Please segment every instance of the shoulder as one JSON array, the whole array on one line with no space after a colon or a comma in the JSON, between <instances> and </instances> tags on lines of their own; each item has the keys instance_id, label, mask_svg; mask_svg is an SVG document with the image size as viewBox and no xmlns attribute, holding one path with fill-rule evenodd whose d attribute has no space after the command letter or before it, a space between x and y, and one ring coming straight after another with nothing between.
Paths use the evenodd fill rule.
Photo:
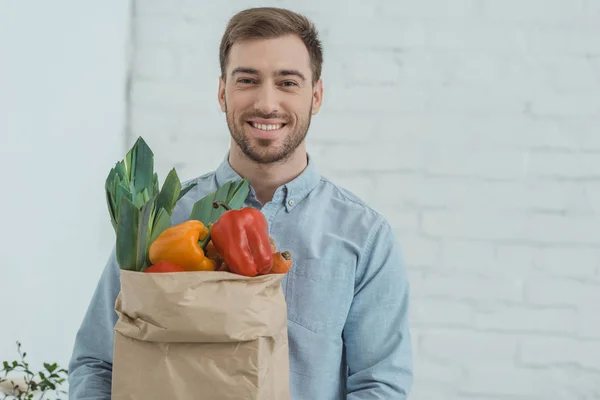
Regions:
<instances>
[{"instance_id":1,"label":"shoulder","mask_svg":"<svg viewBox=\"0 0 600 400\"><path fill-rule=\"evenodd\" d=\"M378 211L363 199L347 188L325 177L321 177L321 189L330 199L329 205L334 209L350 218L363 220L369 223L368 226L372 227L387 223L385 217Z\"/></svg>"},{"instance_id":2,"label":"shoulder","mask_svg":"<svg viewBox=\"0 0 600 400\"><path fill-rule=\"evenodd\" d=\"M384 215L363 199L347 188L325 177L322 177L319 187L319 193L315 200L318 208L324 208L323 212L318 214L324 216L335 225L335 229L339 234L355 243L363 256L371 252L374 246L380 245L382 240L389 240L396 241L391 224Z\"/></svg>"},{"instance_id":3,"label":"shoulder","mask_svg":"<svg viewBox=\"0 0 600 400\"><path fill-rule=\"evenodd\" d=\"M356 275L359 280L369 274L372 269L377 270L387 265L400 263L400 246L399 239L390 223L383 214L349 189L322 177L320 186L323 196L317 201L327 203L325 214L328 220L333 221L336 237L343 237L345 243L350 243L355 252L357 263Z\"/></svg>"}]
</instances>

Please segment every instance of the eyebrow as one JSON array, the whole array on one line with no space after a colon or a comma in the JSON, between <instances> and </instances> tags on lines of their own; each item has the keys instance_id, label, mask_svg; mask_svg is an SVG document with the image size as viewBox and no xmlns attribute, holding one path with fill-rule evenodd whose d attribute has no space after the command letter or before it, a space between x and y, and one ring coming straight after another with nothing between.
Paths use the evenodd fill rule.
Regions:
<instances>
[{"instance_id":1,"label":"eyebrow","mask_svg":"<svg viewBox=\"0 0 600 400\"><path fill-rule=\"evenodd\" d=\"M296 76L306 82L305 76L299 71L294 69L284 69L275 71L274 76ZM231 75L234 76L237 74L243 73L255 75L260 75L257 69L246 67L237 67L232 71Z\"/></svg>"}]
</instances>

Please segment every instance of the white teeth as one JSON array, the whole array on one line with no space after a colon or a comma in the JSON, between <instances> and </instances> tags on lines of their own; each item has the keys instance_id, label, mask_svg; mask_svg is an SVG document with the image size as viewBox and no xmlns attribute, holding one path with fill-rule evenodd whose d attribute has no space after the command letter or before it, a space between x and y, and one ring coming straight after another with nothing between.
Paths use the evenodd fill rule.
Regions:
<instances>
[{"instance_id":1,"label":"white teeth","mask_svg":"<svg viewBox=\"0 0 600 400\"><path fill-rule=\"evenodd\" d=\"M261 124L251 123L251 125L252 125L256 128L267 131L280 129L282 126L282 124L270 125L265 124Z\"/></svg>"}]
</instances>

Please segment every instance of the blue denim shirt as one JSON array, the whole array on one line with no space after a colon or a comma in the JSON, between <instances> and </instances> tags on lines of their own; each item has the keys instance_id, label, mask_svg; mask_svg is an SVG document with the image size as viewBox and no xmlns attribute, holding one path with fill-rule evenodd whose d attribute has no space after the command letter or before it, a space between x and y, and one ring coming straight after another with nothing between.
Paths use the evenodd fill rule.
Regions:
<instances>
[{"instance_id":1,"label":"blue denim shirt","mask_svg":"<svg viewBox=\"0 0 600 400\"><path fill-rule=\"evenodd\" d=\"M409 329L409 284L398 241L386 220L354 195L323 177L317 171L313 158L309 157L308 166L299 177L277 189L271 201L261 206L251 189L245 205L261 209L269 223L271 236L276 239L278 248L290 250L294 255L294 264L281 284L288 306L288 322L291 400L396 400L407 399L412 383L412 353ZM118 317L114 311L115 300L120 289L119 270L113 249L77 335L69 368L69 398L75 400L110 399L113 349L113 329ZM174 211L173 222L178 223L187 219L195 202L228 181L241 178L230 166L226 156L216 170L192 180L198 185L181 199Z\"/></svg>"}]
</instances>

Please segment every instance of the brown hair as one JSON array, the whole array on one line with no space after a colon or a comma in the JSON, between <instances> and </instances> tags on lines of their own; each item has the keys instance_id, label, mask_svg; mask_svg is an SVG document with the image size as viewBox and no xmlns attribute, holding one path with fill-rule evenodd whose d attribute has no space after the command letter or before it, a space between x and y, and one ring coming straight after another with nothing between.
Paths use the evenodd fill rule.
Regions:
<instances>
[{"instance_id":1,"label":"brown hair","mask_svg":"<svg viewBox=\"0 0 600 400\"><path fill-rule=\"evenodd\" d=\"M323 59L322 45L318 37L318 33L314 25L307 17L283 8L269 7L258 7L244 10L237 13L230 20L223 35L220 46L220 66L223 79L225 79L225 73L229 51L234 44L248 39L265 38L274 38L290 34L295 34L302 40L307 48L310 57L313 79L313 84L320 79Z\"/></svg>"}]
</instances>

